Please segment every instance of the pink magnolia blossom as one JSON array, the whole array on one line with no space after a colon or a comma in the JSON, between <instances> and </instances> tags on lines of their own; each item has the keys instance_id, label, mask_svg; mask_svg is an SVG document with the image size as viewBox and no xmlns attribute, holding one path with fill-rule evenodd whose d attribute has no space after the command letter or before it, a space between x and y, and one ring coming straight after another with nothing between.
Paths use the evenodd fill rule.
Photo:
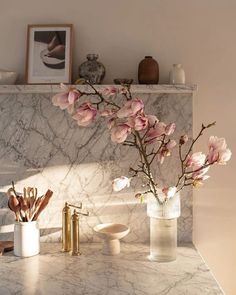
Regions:
<instances>
[{"instance_id":1,"label":"pink magnolia blossom","mask_svg":"<svg viewBox=\"0 0 236 295\"><path fill-rule=\"evenodd\" d=\"M175 195L177 191L177 188L175 187L164 187L162 190L162 191L165 195L167 199L173 198Z\"/></svg>"},{"instance_id":2,"label":"pink magnolia blossom","mask_svg":"<svg viewBox=\"0 0 236 295\"><path fill-rule=\"evenodd\" d=\"M131 127L127 124L123 123L113 127L111 130L111 138L112 142L114 142L121 143L125 141L127 137L131 132Z\"/></svg>"},{"instance_id":3,"label":"pink magnolia blossom","mask_svg":"<svg viewBox=\"0 0 236 295\"><path fill-rule=\"evenodd\" d=\"M163 163L166 156L170 156L171 154L171 149L173 149L176 145L176 141L174 140L169 140L169 142L162 147L159 152L157 156L157 159L160 163L161 164Z\"/></svg>"},{"instance_id":4,"label":"pink magnolia blossom","mask_svg":"<svg viewBox=\"0 0 236 295\"><path fill-rule=\"evenodd\" d=\"M113 115L116 111L115 109L105 109L99 113L101 114L100 115L104 117L108 117Z\"/></svg>"},{"instance_id":5,"label":"pink magnolia blossom","mask_svg":"<svg viewBox=\"0 0 236 295\"><path fill-rule=\"evenodd\" d=\"M153 126L159 122L158 118L154 115L147 115L149 125L152 126Z\"/></svg>"},{"instance_id":6,"label":"pink magnolia blossom","mask_svg":"<svg viewBox=\"0 0 236 295\"><path fill-rule=\"evenodd\" d=\"M106 96L113 96L117 94L118 93L118 89L114 86L111 86L107 87L103 90L103 94Z\"/></svg>"},{"instance_id":7,"label":"pink magnolia blossom","mask_svg":"<svg viewBox=\"0 0 236 295\"><path fill-rule=\"evenodd\" d=\"M206 155L201 152L196 152L192 154L193 155L187 157L186 164L187 167L200 167L204 165L206 160Z\"/></svg>"},{"instance_id":8,"label":"pink magnolia blossom","mask_svg":"<svg viewBox=\"0 0 236 295\"><path fill-rule=\"evenodd\" d=\"M117 112L117 116L120 118L123 118L133 116L137 114L139 112L143 110L144 106L144 104L142 100L138 99L133 99L128 101L127 101L123 107Z\"/></svg>"},{"instance_id":9,"label":"pink magnolia blossom","mask_svg":"<svg viewBox=\"0 0 236 295\"><path fill-rule=\"evenodd\" d=\"M144 129L148 126L148 118L142 113L140 114L135 115L137 116L129 117L128 121L128 125L132 128L137 131L140 131Z\"/></svg>"},{"instance_id":10,"label":"pink magnolia blossom","mask_svg":"<svg viewBox=\"0 0 236 295\"><path fill-rule=\"evenodd\" d=\"M146 142L151 143L155 141L157 139L162 135L166 133L165 132L166 124L162 122L158 122L155 126L148 131L146 135Z\"/></svg>"},{"instance_id":11,"label":"pink magnolia blossom","mask_svg":"<svg viewBox=\"0 0 236 295\"><path fill-rule=\"evenodd\" d=\"M224 138L219 138L216 136L210 136L208 146L210 151L211 149L216 150L224 150L228 147L227 146L226 142Z\"/></svg>"},{"instance_id":12,"label":"pink magnolia blossom","mask_svg":"<svg viewBox=\"0 0 236 295\"><path fill-rule=\"evenodd\" d=\"M216 162L220 164L226 164L226 162L230 160L232 154L231 152L227 147L227 146L226 142L224 138L219 138L216 136L211 136L209 139L209 145L208 143L209 149L209 153L207 157L208 162L211 164L215 163Z\"/></svg>"},{"instance_id":13,"label":"pink magnolia blossom","mask_svg":"<svg viewBox=\"0 0 236 295\"><path fill-rule=\"evenodd\" d=\"M175 140L169 140L166 145L166 147L168 150L173 149L176 145L177 144Z\"/></svg>"},{"instance_id":14,"label":"pink magnolia blossom","mask_svg":"<svg viewBox=\"0 0 236 295\"><path fill-rule=\"evenodd\" d=\"M74 87L69 87L63 84L60 85L62 86L60 86L63 92L55 95L55 96L52 97L52 101L53 105L60 107L61 110L67 109L69 113L72 113L74 108L74 103L78 100L80 96L80 92Z\"/></svg>"},{"instance_id":15,"label":"pink magnolia blossom","mask_svg":"<svg viewBox=\"0 0 236 295\"><path fill-rule=\"evenodd\" d=\"M120 191L126 187L129 187L130 185L130 181L132 180L124 176L121 176L121 177L114 179L112 183L113 191L117 192Z\"/></svg>"},{"instance_id":16,"label":"pink magnolia blossom","mask_svg":"<svg viewBox=\"0 0 236 295\"><path fill-rule=\"evenodd\" d=\"M174 133L174 132L176 128L176 124L175 123L171 123L167 125L165 129L165 134L169 136Z\"/></svg>"},{"instance_id":17,"label":"pink magnolia blossom","mask_svg":"<svg viewBox=\"0 0 236 295\"><path fill-rule=\"evenodd\" d=\"M97 111L94 107L93 108L89 102L85 102L77 109L75 114L73 117L77 122L79 126L86 126L90 124L90 123L94 121L97 113Z\"/></svg>"},{"instance_id":18,"label":"pink magnolia blossom","mask_svg":"<svg viewBox=\"0 0 236 295\"><path fill-rule=\"evenodd\" d=\"M109 119L108 123L107 124L108 129L109 129L113 128L116 124L116 118L112 117L114 118Z\"/></svg>"},{"instance_id":19,"label":"pink magnolia blossom","mask_svg":"<svg viewBox=\"0 0 236 295\"><path fill-rule=\"evenodd\" d=\"M227 161L229 161L232 155L232 154L231 150L227 149L219 152L219 156L218 163L222 165L225 165Z\"/></svg>"},{"instance_id":20,"label":"pink magnolia blossom","mask_svg":"<svg viewBox=\"0 0 236 295\"><path fill-rule=\"evenodd\" d=\"M202 178L206 179L210 177L206 175L205 174L209 171L210 167L210 166L205 167L201 169L200 170L201 166L199 167L195 166L197 167L192 168L194 169L192 170L196 172L193 172L192 177L194 179L204 179Z\"/></svg>"}]
</instances>

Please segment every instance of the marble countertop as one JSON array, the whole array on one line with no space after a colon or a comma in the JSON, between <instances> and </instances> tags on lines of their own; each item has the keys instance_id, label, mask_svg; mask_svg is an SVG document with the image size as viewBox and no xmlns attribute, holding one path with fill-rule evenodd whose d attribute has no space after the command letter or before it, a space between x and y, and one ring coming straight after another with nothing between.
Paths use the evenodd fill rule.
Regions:
<instances>
[{"instance_id":1,"label":"marble countertop","mask_svg":"<svg viewBox=\"0 0 236 295\"><path fill-rule=\"evenodd\" d=\"M161 84L157 85L131 85L131 92L136 93L189 93L193 93L198 90L197 89L197 85L174 85L164 84ZM30 93L55 93L60 92L60 88L59 85L0 85L0 94L7 94ZM89 86L80 85L76 87L84 91L91 89L87 87ZM112 85L95 85L95 86L98 90L107 87ZM119 85L115 85L115 86L120 87Z\"/></svg>"},{"instance_id":2,"label":"marble countertop","mask_svg":"<svg viewBox=\"0 0 236 295\"><path fill-rule=\"evenodd\" d=\"M0 295L6 295L10 294L39 295L83 294L92 295L123 295L128 294L145 295L149 294L172 295L214 295L223 294L209 270L193 246L178 247L178 257L176 261L169 263L162 263L152 262L147 259L149 249L148 245L140 244L122 244L122 251L120 255L116 256L105 256L101 254L101 244L82 244L81 249L82 255L78 257L72 257L67 254L60 252L60 244L52 243L41 243L41 255L28 258L20 258L13 256L12 252L7 253L0 258Z\"/></svg>"}]
</instances>

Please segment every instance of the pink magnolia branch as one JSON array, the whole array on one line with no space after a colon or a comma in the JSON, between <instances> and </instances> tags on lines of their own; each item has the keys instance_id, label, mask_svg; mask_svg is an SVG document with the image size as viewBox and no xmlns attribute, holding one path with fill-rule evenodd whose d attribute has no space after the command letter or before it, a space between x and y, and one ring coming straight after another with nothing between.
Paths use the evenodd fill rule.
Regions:
<instances>
[{"instance_id":1,"label":"pink magnolia branch","mask_svg":"<svg viewBox=\"0 0 236 295\"><path fill-rule=\"evenodd\" d=\"M82 84L88 85L92 91L83 91L79 90L75 87L68 87L62 85L64 92L60 94L55 95L52 99L54 105L67 110L77 122L79 126L86 126L93 122L99 114L100 115L108 118L108 127L111 133L111 140L116 143L120 143L125 146L134 147L138 152L140 161L136 168L129 168L133 178L142 173L147 181L148 190L143 193L151 192L160 204L162 202L159 196L159 189L157 181L153 178L152 167L157 165L158 160L161 164L167 155L168 157L177 143L169 137L174 133L176 127L174 123L166 124L158 120L155 116L145 114L143 101L137 98L133 98L129 85L122 88L108 87L100 92L91 84L87 81L82 80ZM166 197L165 202L177 192L188 186L195 186L207 178L205 174L208 170L210 166L216 163L224 164L231 158L231 152L228 148L224 139L212 136L209 140L209 150L207 155L202 154L201 152L193 153L194 145L203 134L205 129L215 126L215 122L206 126L202 124L201 130L192 142L184 155L182 148L188 141L187 135L180 136L178 149L181 172L174 187L164 187L162 190ZM118 191L130 185L130 179L124 176L113 180L113 187L114 191ZM115 101L116 95L123 95L126 102L119 102ZM81 103L82 98L90 99Z\"/></svg>"}]
</instances>

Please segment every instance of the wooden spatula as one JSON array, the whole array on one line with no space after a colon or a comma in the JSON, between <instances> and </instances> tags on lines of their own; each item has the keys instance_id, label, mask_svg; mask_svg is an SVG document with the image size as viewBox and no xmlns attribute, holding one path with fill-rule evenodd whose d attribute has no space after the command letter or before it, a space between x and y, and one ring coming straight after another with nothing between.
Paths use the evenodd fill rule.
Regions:
<instances>
[{"instance_id":1,"label":"wooden spatula","mask_svg":"<svg viewBox=\"0 0 236 295\"><path fill-rule=\"evenodd\" d=\"M2 256L4 252L12 251L14 248L14 242L12 241L0 241L0 256Z\"/></svg>"},{"instance_id":2,"label":"wooden spatula","mask_svg":"<svg viewBox=\"0 0 236 295\"><path fill-rule=\"evenodd\" d=\"M37 219L39 215L45 208L48 204L49 201L52 196L53 192L50 190L48 190L42 199L42 201L40 203L36 213L35 214L32 220L34 221L37 220Z\"/></svg>"}]
</instances>

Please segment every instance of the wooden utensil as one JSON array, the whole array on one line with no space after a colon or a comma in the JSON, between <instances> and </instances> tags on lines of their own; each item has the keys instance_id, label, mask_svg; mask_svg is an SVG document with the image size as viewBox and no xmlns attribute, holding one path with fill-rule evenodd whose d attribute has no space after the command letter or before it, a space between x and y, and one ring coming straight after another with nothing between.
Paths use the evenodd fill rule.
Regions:
<instances>
[{"instance_id":1,"label":"wooden utensil","mask_svg":"<svg viewBox=\"0 0 236 295\"><path fill-rule=\"evenodd\" d=\"M14 242L12 241L0 241L0 256L2 256L4 252L12 251L14 248Z\"/></svg>"},{"instance_id":2,"label":"wooden utensil","mask_svg":"<svg viewBox=\"0 0 236 295\"><path fill-rule=\"evenodd\" d=\"M34 200L33 210L32 211L30 221L33 221L33 218L34 216L37 212L39 208L41 203L42 203L44 196L43 194L42 196L41 196Z\"/></svg>"},{"instance_id":3,"label":"wooden utensil","mask_svg":"<svg viewBox=\"0 0 236 295\"><path fill-rule=\"evenodd\" d=\"M9 188L11 189L8 189L7 193L6 193L8 197L8 198L13 195L13 196L17 197L17 194L16 196L15 192L13 188Z\"/></svg>"},{"instance_id":4,"label":"wooden utensil","mask_svg":"<svg viewBox=\"0 0 236 295\"><path fill-rule=\"evenodd\" d=\"M27 221L29 220L28 211L27 213L28 207L27 200L24 200L26 199L22 196L19 196L18 200L19 200L21 211L23 211L25 216L24 217L25 220L22 221Z\"/></svg>"},{"instance_id":5,"label":"wooden utensil","mask_svg":"<svg viewBox=\"0 0 236 295\"><path fill-rule=\"evenodd\" d=\"M34 216L32 220L34 221L37 220L37 219L40 214L45 208L48 204L50 199L52 196L53 192L50 190L48 190L44 196L41 203L40 204L37 211Z\"/></svg>"},{"instance_id":6,"label":"wooden utensil","mask_svg":"<svg viewBox=\"0 0 236 295\"><path fill-rule=\"evenodd\" d=\"M10 209L11 210L15 213L16 219L16 221L19 221L20 219L20 204L18 200L15 196L11 195L9 198L8 202L8 206Z\"/></svg>"}]
</instances>

